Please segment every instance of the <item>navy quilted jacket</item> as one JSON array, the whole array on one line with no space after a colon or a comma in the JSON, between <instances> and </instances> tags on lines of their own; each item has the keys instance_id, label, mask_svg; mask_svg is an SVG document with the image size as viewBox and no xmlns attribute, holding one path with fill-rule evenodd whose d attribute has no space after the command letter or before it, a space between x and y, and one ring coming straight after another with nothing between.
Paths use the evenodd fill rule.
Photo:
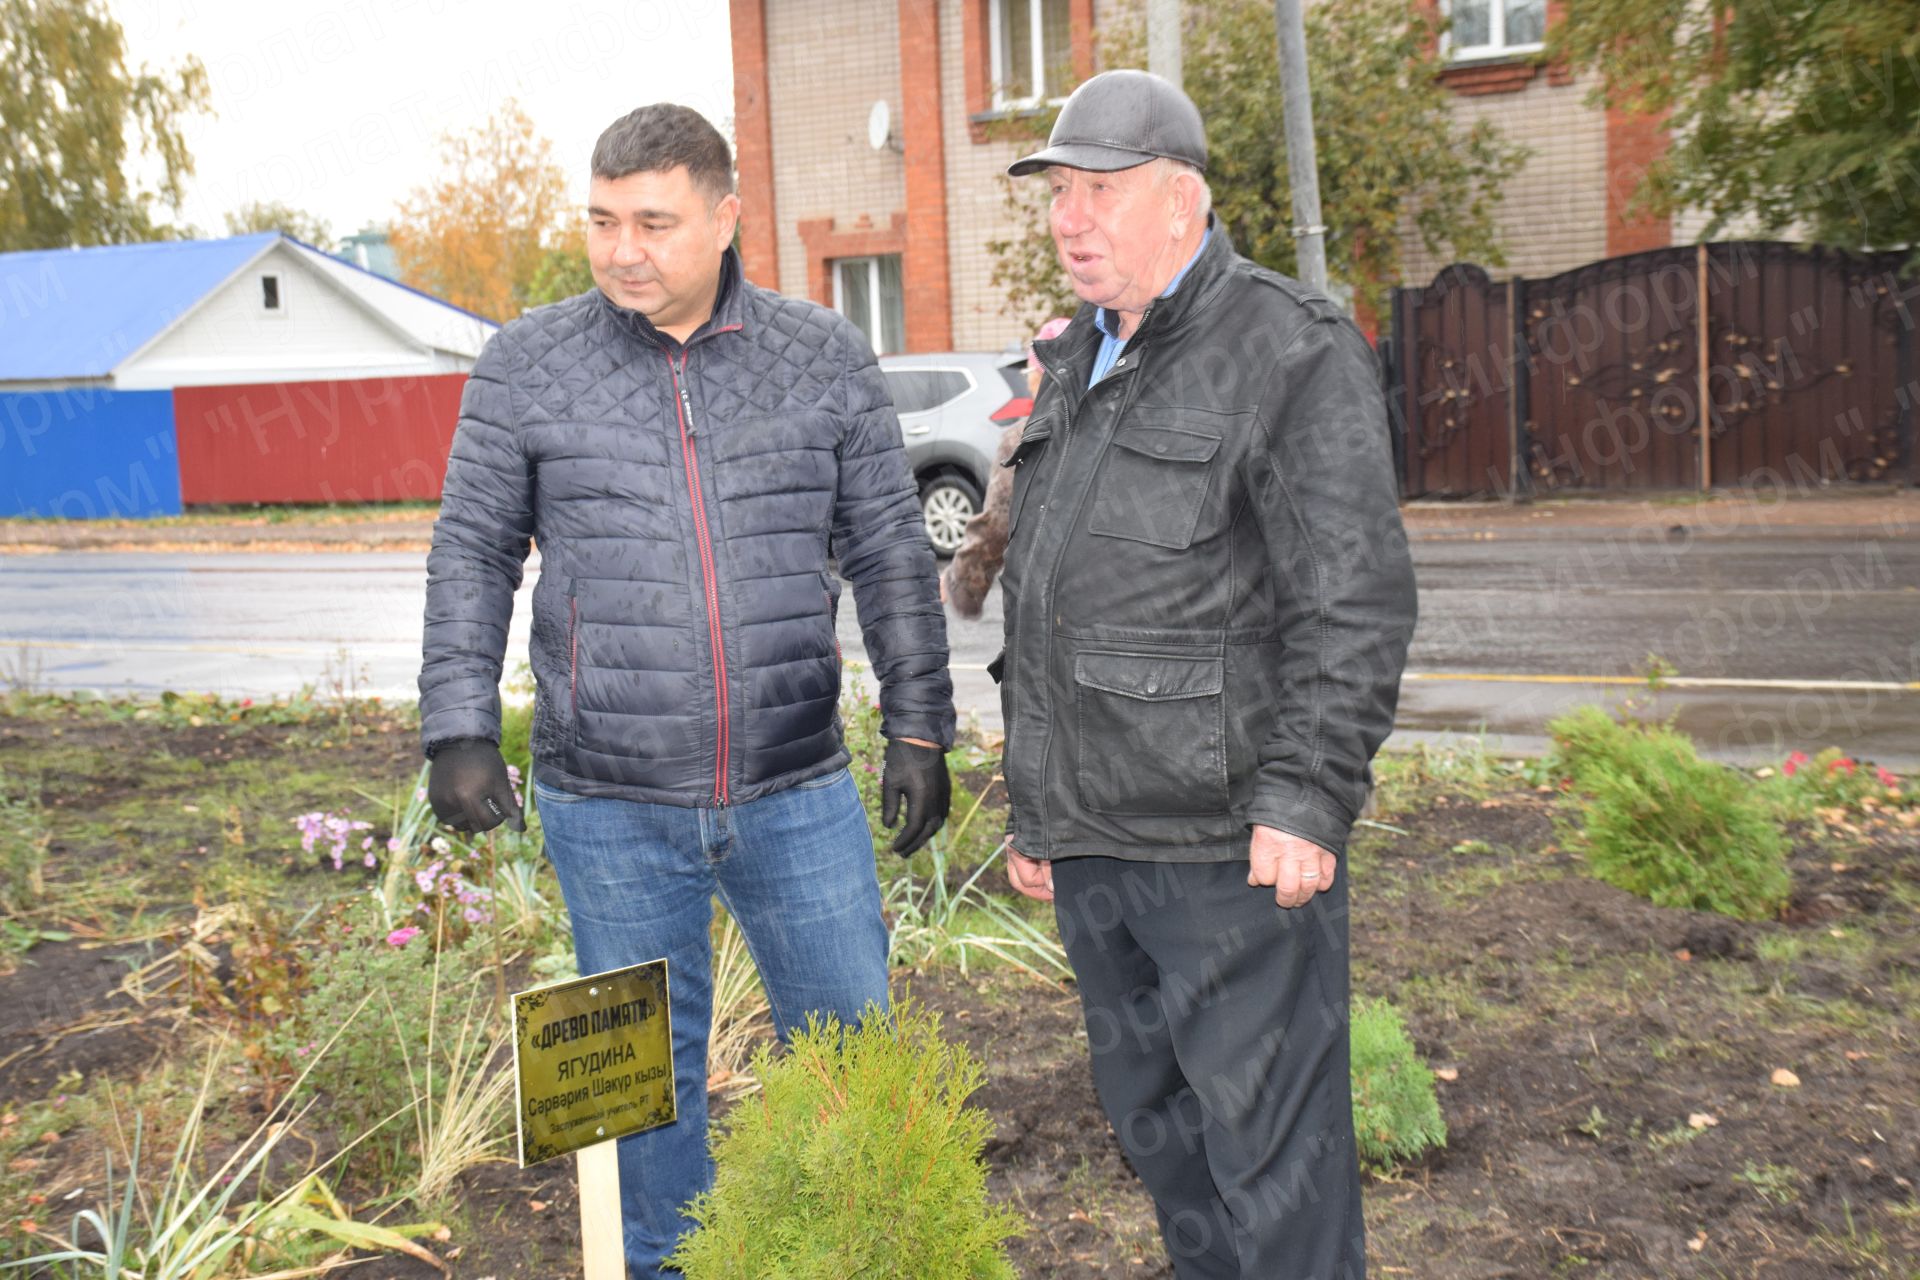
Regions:
<instances>
[{"instance_id":1,"label":"navy quilted jacket","mask_svg":"<svg viewBox=\"0 0 1920 1280\"><path fill-rule=\"evenodd\" d=\"M864 337L836 312L746 284L729 250L714 316L682 345L595 291L527 313L488 341L466 387L429 560L420 707L424 748L459 738L499 739L499 684L510 616L530 538L538 541L543 565L533 596L531 667L538 687L532 741L537 778L568 792L691 806L745 802L847 764L836 711L842 673L834 625L840 583L828 569L829 546L853 592L880 695L884 734L952 744L954 723L944 618L929 544L889 394Z\"/></svg>"}]
</instances>

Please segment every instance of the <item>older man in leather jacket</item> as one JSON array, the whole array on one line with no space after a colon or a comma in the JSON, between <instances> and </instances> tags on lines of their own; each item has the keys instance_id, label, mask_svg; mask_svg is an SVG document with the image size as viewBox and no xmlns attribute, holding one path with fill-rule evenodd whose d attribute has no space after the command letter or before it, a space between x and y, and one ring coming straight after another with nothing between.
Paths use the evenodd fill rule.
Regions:
<instances>
[{"instance_id":1,"label":"older man in leather jacket","mask_svg":"<svg viewBox=\"0 0 1920 1280\"><path fill-rule=\"evenodd\" d=\"M1344 1280L1365 1275L1365 1245L1349 1088L1346 839L1370 788L1370 760L1389 731L1417 606L1375 365L1364 337L1329 298L1239 256L1209 211L1204 128L1194 105L1171 84L1140 71L1112 71L1086 82L1064 106L1047 147L1010 167L1013 175L1045 174L1055 246L1083 307L1065 334L1035 347L1049 370L1019 448L1004 572L1006 651L997 663L1006 729L1010 877L1023 893L1052 900L1082 992L1097 1088L1123 1147L1156 1201L1164 1238L1179 1277Z\"/></svg>"}]
</instances>

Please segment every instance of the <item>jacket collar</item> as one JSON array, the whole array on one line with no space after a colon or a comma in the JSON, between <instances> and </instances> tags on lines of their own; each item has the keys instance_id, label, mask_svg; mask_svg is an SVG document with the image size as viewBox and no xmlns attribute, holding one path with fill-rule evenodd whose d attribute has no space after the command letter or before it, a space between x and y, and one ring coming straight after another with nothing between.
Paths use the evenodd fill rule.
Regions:
<instances>
[{"instance_id":1,"label":"jacket collar","mask_svg":"<svg viewBox=\"0 0 1920 1280\"><path fill-rule=\"evenodd\" d=\"M689 336L689 344L709 335L743 330L746 317L746 292L742 267L737 251L730 245L723 254L718 291L712 315ZM596 286L594 290L602 311L624 330L669 351L676 349L682 344L656 327L640 312L617 305Z\"/></svg>"},{"instance_id":2,"label":"jacket collar","mask_svg":"<svg viewBox=\"0 0 1920 1280\"><path fill-rule=\"evenodd\" d=\"M1176 330L1213 303L1238 257L1225 226L1209 212L1210 233L1173 294L1155 299L1127 346L1132 352L1146 340L1160 338ZM1032 344L1050 374L1078 390L1085 388L1103 335L1095 321L1099 308L1084 303L1067 329L1054 338Z\"/></svg>"}]
</instances>

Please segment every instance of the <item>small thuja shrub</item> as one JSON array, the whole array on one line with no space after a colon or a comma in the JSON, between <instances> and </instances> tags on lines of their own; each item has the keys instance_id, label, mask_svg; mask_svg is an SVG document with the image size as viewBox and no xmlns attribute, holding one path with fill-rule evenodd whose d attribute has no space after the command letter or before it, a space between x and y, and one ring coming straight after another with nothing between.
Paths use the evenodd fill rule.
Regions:
<instances>
[{"instance_id":1,"label":"small thuja shrub","mask_svg":"<svg viewBox=\"0 0 1920 1280\"><path fill-rule=\"evenodd\" d=\"M1362 997L1355 1002L1350 1028L1354 1125L1359 1158L1369 1168L1383 1171L1421 1154L1427 1148L1446 1144L1446 1128L1439 1109L1432 1072L1418 1057L1395 1008L1385 1001Z\"/></svg>"},{"instance_id":2,"label":"small thuja shrub","mask_svg":"<svg viewBox=\"0 0 1920 1280\"><path fill-rule=\"evenodd\" d=\"M690 1207L699 1228L683 1239L672 1260L690 1280L843 1280L857 1276L902 1280L1014 1277L1001 1243L1021 1229L1014 1213L988 1204L981 1153L992 1121L965 1101L983 1080L983 1069L963 1047L941 1041L938 1016L903 1001L887 1014L870 1005L861 1027L846 1031L831 1017L794 1036L790 1053L777 1059L764 1047L752 1063L764 1091L737 1106L716 1149L716 1186Z\"/></svg>"},{"instance_id":3,"label":"small thuja shrub","mask_svg":"<svg viewBox=\"0 0 1920 1280\"><path fill-rule=\"evenodd\" d=\"M1709 911L1750 919L1770 918L1785 904L1791 884L1786 862L1788 846L1769 805L1742 774L1700 758L1690 738L1665 726L1619 724L1598 707L1584 707L1549 724L1558 757L1567 765L1578 800L1575 816L1560 823L1567 844L1583 852L1595 876L1661 906Z\"/></svg>"}]
</instances>

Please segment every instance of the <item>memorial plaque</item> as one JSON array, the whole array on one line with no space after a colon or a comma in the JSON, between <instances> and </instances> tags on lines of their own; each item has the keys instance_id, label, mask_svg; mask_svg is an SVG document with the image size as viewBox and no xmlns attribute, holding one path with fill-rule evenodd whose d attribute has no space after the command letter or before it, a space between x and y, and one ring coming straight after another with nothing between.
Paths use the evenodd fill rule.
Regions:
<instances>
[{"instance_id":1,"label":"memorial plaque","mask_svg":"<svg viewBox=\"0 0 1920 1280\"><path fill-rule=\"evenodd\" d=\"M513 1005L519 1160L523 1168L600 1142L673 1123L676 1117L667 961L663 959L515 993Z\"/></svg>"}]
</instances>

